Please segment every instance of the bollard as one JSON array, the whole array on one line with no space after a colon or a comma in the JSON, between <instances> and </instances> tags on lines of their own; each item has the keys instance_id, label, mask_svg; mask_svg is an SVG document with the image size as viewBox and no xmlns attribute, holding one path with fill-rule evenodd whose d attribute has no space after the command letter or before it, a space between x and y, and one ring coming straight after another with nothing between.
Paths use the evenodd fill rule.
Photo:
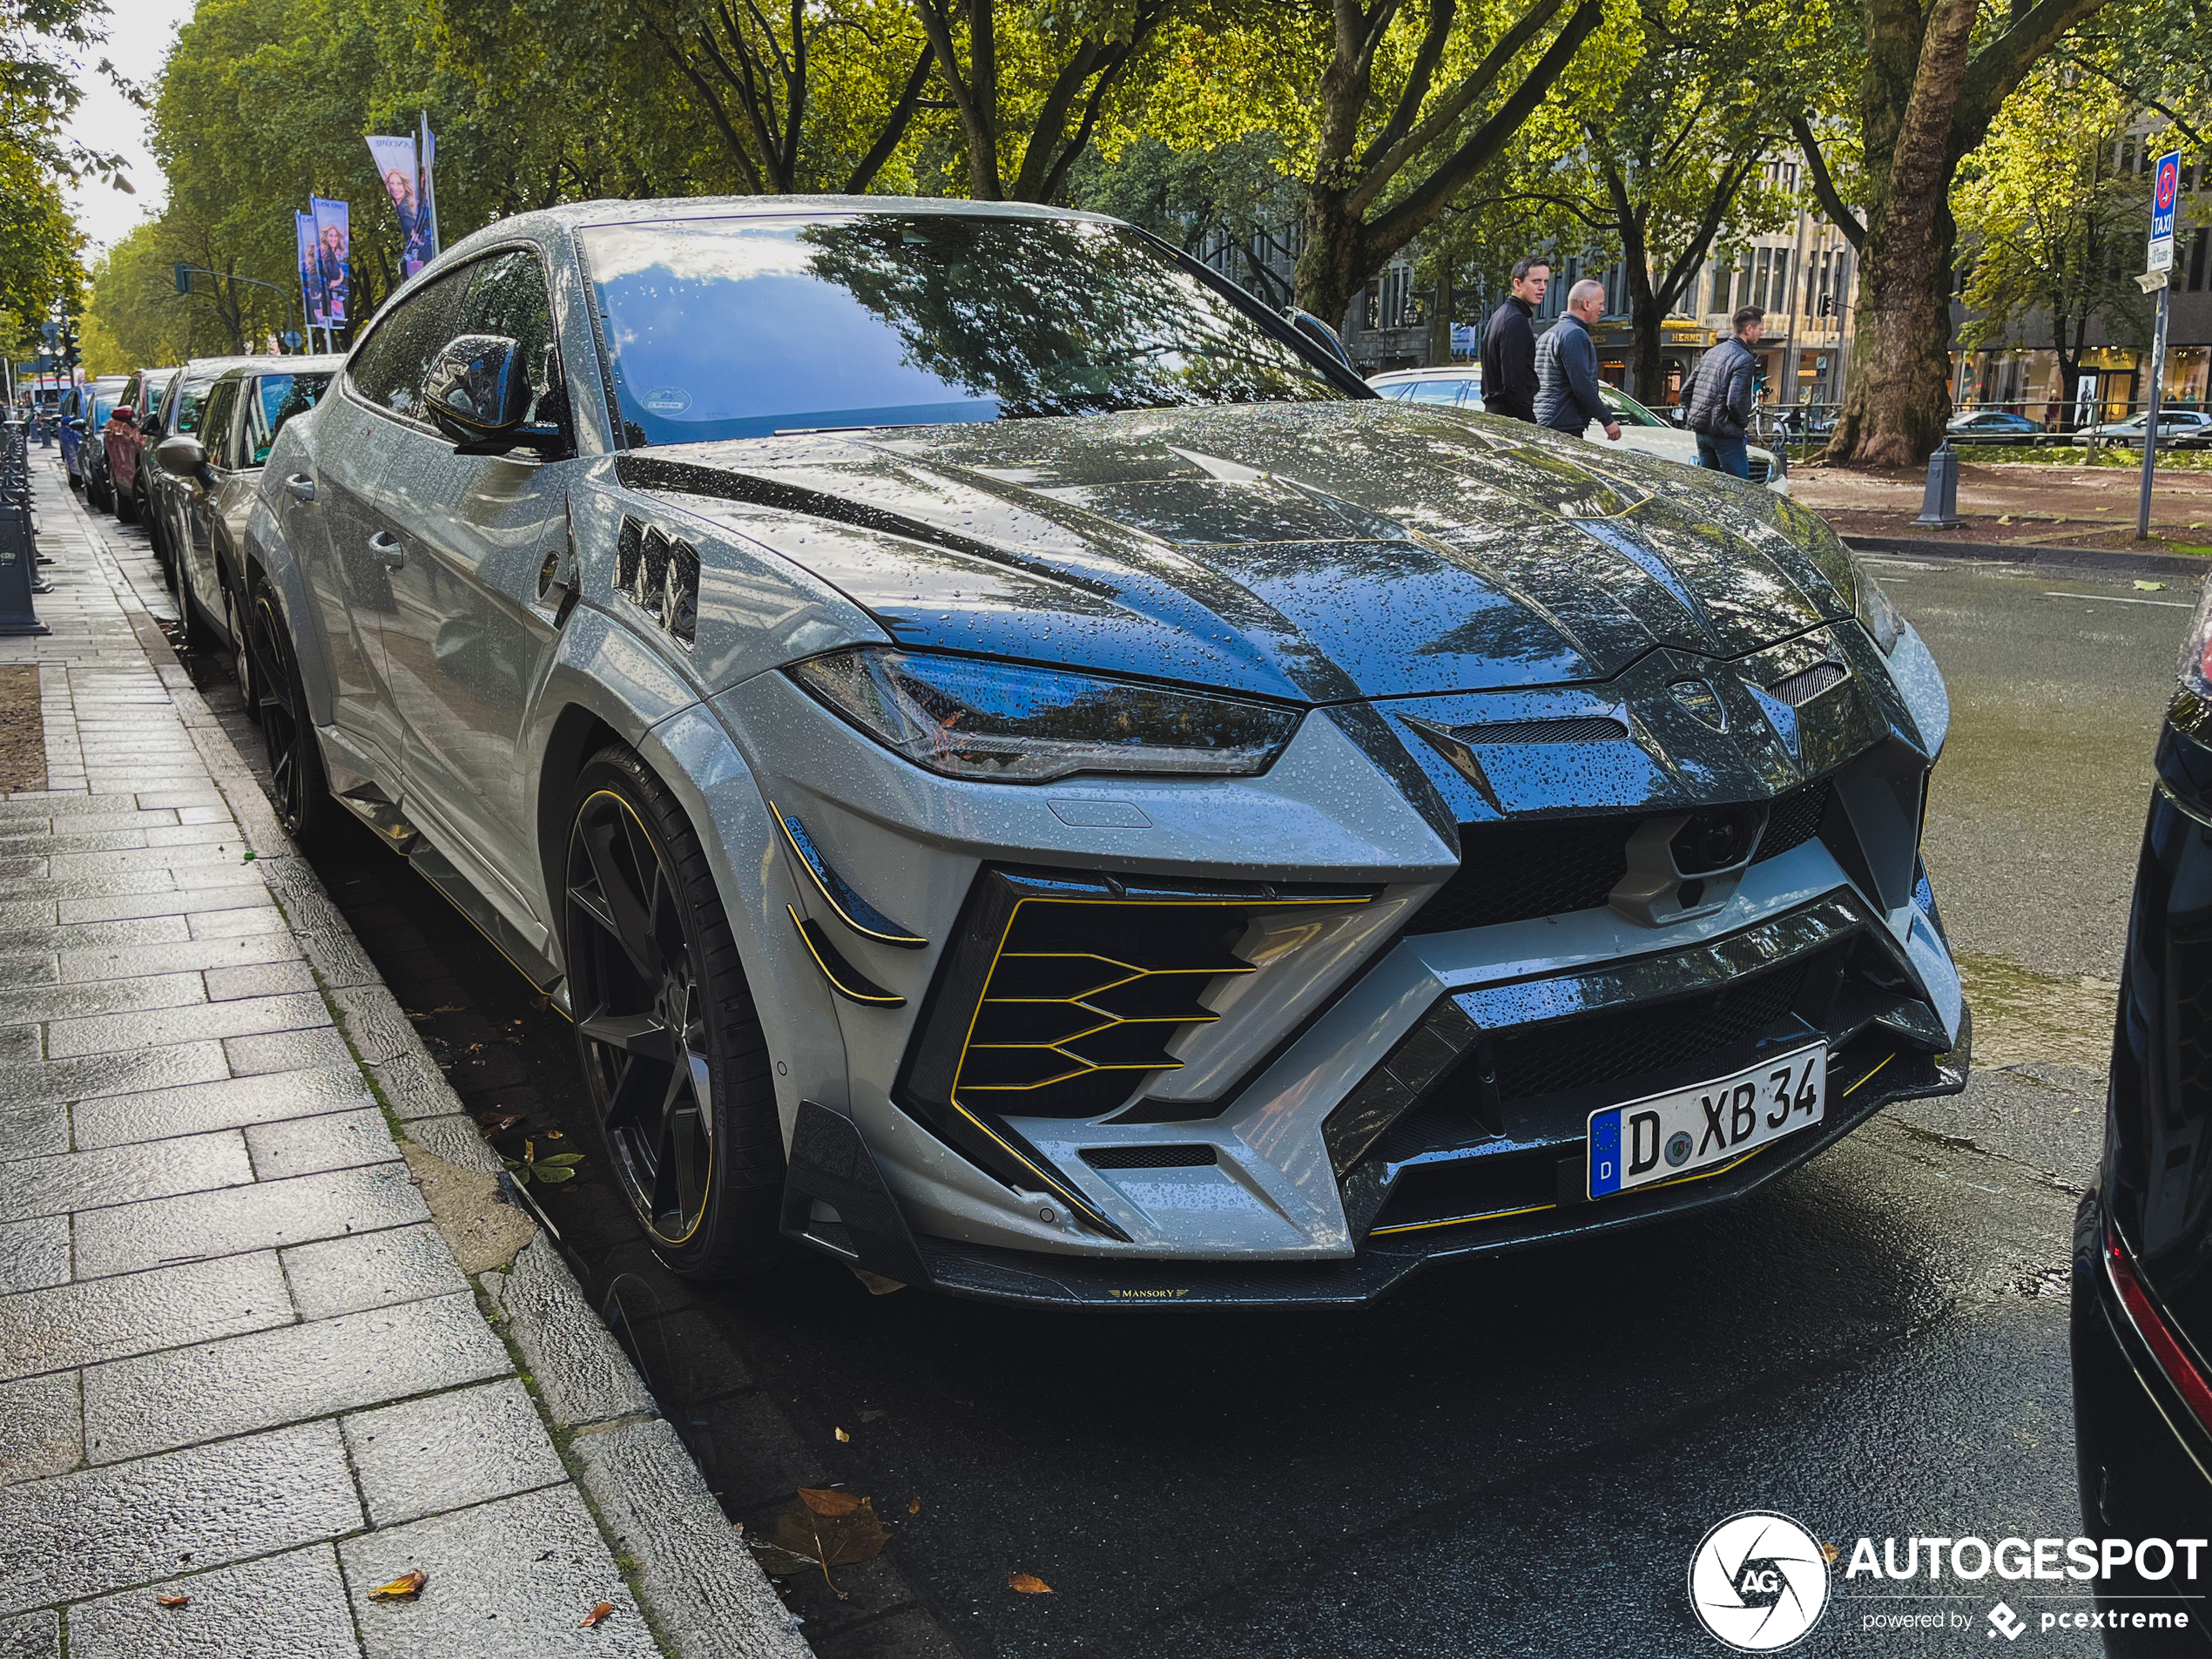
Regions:
<instances>
[{"instance_id":1,"label":"bollard","mask_svg":"<svg viewBox=\"0 0 2212 1659\"><path fill-rule=\"evenodd\" d=\"M1927 480L1922 513L1913 523L1915 527L1936 529L1959 529L1963 523L1957 512L1959 455L1946 439L1929 458Z\"/></svg>"},{"instance_id":2,"label":"bollard","mask_svg":"<svg viewBox=\"0 0 2212 1659\"><path fill-rule=\"evenodd\" d=\"M31 522L28 442L28 430L20 420L0 422L0 636L45 635L51 631L37 617L33 601L36 550Z\"/></svg>"}]
</instances>

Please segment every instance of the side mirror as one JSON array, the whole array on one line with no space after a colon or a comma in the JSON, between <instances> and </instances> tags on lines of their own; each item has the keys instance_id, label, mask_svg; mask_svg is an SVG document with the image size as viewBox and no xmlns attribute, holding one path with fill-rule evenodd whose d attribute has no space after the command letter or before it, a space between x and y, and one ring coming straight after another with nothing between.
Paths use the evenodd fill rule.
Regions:
<instances>
[{"instance_id":1,"label":"side mirror","mask_svg":"<svg viewBox=\"0 0 2212 1659\"><path fill-rule=\"evenodd\" d=\"M195 482L200 482L206 469L206 452L199 440L195 436L179 434L167 438L156 446L154 453L157 462L164 471L174 476Z\"/></svg>"},{"instance_id":2,"label":"side mirror","mask_svg":"<svg viewBox=\"0 0 2212 1659\"><path fill-rule=\"evenodd\" d=\"M1317 316L1298 307L1292 306L1285 307L1282 314L1285 320L1303 336L1325 351L1348 368L1354 367L1337 331Z\"/></svg>"},{"instance_id":3,"label":"side mirror","mask_svg":"<svg viewBox=\"0 0 2212 1659\"><path fill-rule=\"evenodd\" d=\"M136 417L134 409L132 406L123 405L118 407L111 414L111 420L125 423L134 422Z\"/></svg>"},{"instance_id":4,"label":"side mirror","mask_svg":"<svg viewBox=\"0 0 2212 1659\"><path fill-rule=\"evenodd\" d=\"M515 340L502 336L475 334L455 337L435 358L422 386L422 399L432 421L462 455L503 455L518 447L557 453L566 448L564 436L557 423L523 421L534 398L524 350Z\"/></svg>"}]
</instances>

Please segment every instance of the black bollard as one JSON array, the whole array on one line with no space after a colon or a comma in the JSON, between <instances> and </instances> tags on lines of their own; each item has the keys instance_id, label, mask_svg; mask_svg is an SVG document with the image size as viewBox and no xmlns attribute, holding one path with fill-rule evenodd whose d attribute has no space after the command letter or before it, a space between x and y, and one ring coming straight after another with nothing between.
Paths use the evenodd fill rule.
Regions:
<instances>
[{"instance_id":1,"label":"black bollard","mask_svg":"<svg viewBox=\"0 0 2212 1659\"><path fill-rule=\"evenodd\" d=\"M0 422L0 636L45 635L51 631L36 617L33 599L36 550L31 516L27 428L20 420Z\"/></svg>"},{"instance_id":2,"label":"black bollard","mask_svg":"<svg viewBox=\"0 0 2212 1659\"><path fill-rule=\"evenodd\" d=\"M1959 528L1964 523L1957 513L1959 455L1946 439L1929 458L1927 479L1922 512L1913 523L1916 527L1946 529Z\"/></svg>"}]
</instances>

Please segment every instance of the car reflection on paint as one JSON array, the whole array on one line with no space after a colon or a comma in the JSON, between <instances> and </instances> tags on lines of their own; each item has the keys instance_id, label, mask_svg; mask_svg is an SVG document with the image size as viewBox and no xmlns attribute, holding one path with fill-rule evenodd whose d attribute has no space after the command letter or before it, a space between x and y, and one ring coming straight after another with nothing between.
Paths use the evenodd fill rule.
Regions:
<instances>
[{"instance_id":1,"label":"car reflection on paint","mask_svg":"<svg viewBox=\"0 0 2212 1659\"><path fill-rule=\"evenodd\" d=\"M696 1276L764 1272L801 1247L894 1281L1019 1303L1359 1302L1438 1258L1494 1251L1719 1205L1803 1163L1890 1100L1961 1086L1969 1023L1918 840L1949 705L1926 646L1821 522L1780 495L1507 422L1379 398L1299 327L1145 233L1089 214L942 201L755 199L583 205L509 218L456 246L378 313L319 407L277 434L244 536L248 639L283 819L302 838L350 812L405 855L569 1015L605 1136L597 1160L666 1261ZM1680 1160L1646 1140L1666 1115L1699 1132Z\"/></svg>"}]
</instances>

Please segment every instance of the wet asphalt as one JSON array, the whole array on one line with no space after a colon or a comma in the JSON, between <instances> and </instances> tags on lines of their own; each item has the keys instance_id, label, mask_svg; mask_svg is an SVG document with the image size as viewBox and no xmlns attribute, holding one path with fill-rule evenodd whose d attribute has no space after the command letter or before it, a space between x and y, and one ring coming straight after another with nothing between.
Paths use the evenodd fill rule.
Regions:
<instances>
[{"instance_id":1,"label":"wet asphalt","mask_svg":"<svg viewBox=\"0 0 2212 1659\"><path fill-rule=\"evenodd\" d=\"M597 1167L604 1155L583 1108L569 1030L457 914L366 833L341 835L315 860L334 896L471 1109L517 1116L502 1147L558 1138L587 1155L583 1178L543 1197L546 1217L735 1519L762 1537L799 1484L871 1494L894 1540L878 1561L790 1580L786 1600L825 1656L1289 1656L1719 1654L1689 1611L1684 1575L1703 1533L1743 1508L1779 1509L1847 1551L1858 1535L2070 1536L2077 1528L2063 1286L2071 1218L2101 1140L2101 1062L2155 731L2192 594L2136 591L2127 577L1884 560L1880 575L1947 671L1956 719L1932 796L1926 852L1947 922L1976 982L1984 1069L1964 1099L1892 1109L1823 1157L1723 1214L1420 1276L1362 1313L1022 1312L904 1291L880 1298L819 1258L740 1285L688 1288L658 1267ZM1987 1651L1989 1593L1938 1602L1852 1599L1898 1588L1838 1575L1834 1606L1796 1653ZM1961 1612L1969 1629L1906 1636L1862 1629L1870 1610ZM219 666L195 671L251 759L260 753ZM2036 1653L2091 1654L2094 1637L2037 1633ZM2027 1617L2082 1600L2020 1597L2009 1600ZM1012 1592L1013 1573L1042 1578L1050 1595Z\"/></svg>"}]
</instances>

